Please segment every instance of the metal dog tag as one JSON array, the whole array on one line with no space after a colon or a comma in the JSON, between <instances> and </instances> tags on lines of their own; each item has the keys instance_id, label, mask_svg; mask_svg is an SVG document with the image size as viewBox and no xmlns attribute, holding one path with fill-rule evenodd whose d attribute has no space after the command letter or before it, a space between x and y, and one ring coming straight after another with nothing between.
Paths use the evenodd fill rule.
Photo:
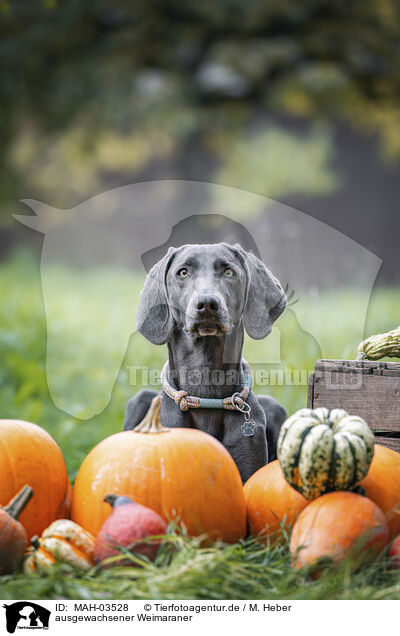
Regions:
<instances>
[{"instance_id":1,"label":"metal dog tag","mask_svg":"<svg viewBox=\"0 0 400 636\"><path fill-rule=\"evenodd\" d=\"M241 426L242 431L244 436L253 436L254 434L255 427L254 423L247 419L246 419L244 423Z\"/></svg>"},{"instance_id":2,"label":"metal dog tag","mask_svg":"<svg viewBox=\"0 0 400 636\"><path fill-rule=\"evenodd\" d=\"M241 399L240 405L235 399L238 395L240 397L240 393L236 393L232 396L231 400L236 410L240 411L243 415L245 420L241 426L241 429L244 436L253 436L255 429L255 425L250 419L251 408L249 404L247 404L245 400Z\"/></svg>"}]
</instances>

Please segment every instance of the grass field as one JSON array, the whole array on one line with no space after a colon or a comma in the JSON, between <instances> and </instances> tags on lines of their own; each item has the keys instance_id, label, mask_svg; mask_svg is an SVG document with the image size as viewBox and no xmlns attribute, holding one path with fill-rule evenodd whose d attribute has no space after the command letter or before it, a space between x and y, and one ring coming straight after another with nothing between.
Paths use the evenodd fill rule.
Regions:
<instances>
[{"instance_id":1,"label":"grass field","mask_svg":"<svg viewBox=\"0 0 400 636\"><path fill-rule=\"evenodd\" d=\"M67 414L53 403L46 375L46 324L38 263L27 254L20 254L0 267L0 417L33 421L46 429L61 446L72 482L84 457L97 442L121 429L126 400L143 386L140 381L133 385L130 368L135 365L160 370L166 358L166 348L152 346L134 331L134 309L144 278L123 270L100 269L83 273L54 266L47 274L47 283L54 291L50 308L52 328L65 336L63 343L70 354L62 359L53 388L56 392L64 386L71 388ZM318 581L311 581L305 572L291 571L286 547L270 548L249 540L233 546L200 549L195 541L172 535L177 548L172 554L164 549L156 563L130 569L117 568L101 573L93 571L83 576L65 566L56 567L48 576L30 576L0 577L0 599L32 598L158 598L243 599L247 598L368 599L400 598L400 575L388 570L384 558L354 574L350 574L350 563L335 571L328 569ZM359 325L353 321L354 308L366 298L360 290L343 289L318 298L310 310L308 324L318 321L324 324L331 345L327 355L338 358L353 357L359 340ZM373 292L366 317L365 333L370 334L388 330L398 325L399 289L387 289ZM286 321L283 314L281 328L286 337L282 365L305 370L313 368L316 355L315 341L301 339L295 321ZM306 404L306 385L269 386L263 389L281 401L290 413ZM81 396L96 396L96 390L106 385L112 369L119 370L106 409L92 418ZM263 343L247 341L244 353L249 361L260 359ZM111 312L104 305L104 298L122 298L120 310ZM81 333L82 312L87 312L86 323L94 327ZM131 332L129 346L123 344Z\"/></svg>"}]
</instances>

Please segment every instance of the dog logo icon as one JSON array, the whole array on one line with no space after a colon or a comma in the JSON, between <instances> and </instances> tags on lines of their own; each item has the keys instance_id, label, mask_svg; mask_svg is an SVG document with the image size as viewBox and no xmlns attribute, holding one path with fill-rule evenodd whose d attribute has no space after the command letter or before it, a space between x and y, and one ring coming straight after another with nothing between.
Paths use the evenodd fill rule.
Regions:
<instances>
[{"instance_id":1,"label":"dog logo icon","mask_svg":"<svg viewBox=\"0 0 400 636\"><path fill-rule=\"evenodd\" d=\"M3 606L6 612L6 626L8 633L13 634L16 629L48 629L49 621L51 612L47 609L33 602L28 602L20 601L8 605L4 604Z\"/></svg>"}]
</instances>

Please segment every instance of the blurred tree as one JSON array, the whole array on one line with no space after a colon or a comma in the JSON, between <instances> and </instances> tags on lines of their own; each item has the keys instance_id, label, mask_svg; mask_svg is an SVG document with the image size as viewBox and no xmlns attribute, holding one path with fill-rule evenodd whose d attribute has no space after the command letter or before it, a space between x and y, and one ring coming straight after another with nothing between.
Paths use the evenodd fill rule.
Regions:
<instances>
[{"instance_id":1,"label":"blurred tree","mask_svg":"<svg viewBox=\"0 0 400 636\"><path fill-rule=\"evenodd\" d=\"M183 0L70 0L62 3L55 0L0 0L0 55L2 71L0 86L0 204L9 204L24 194L38 198L51 194L53 205L70 205L96 192L99 184L112 186L133 178L149 178L146 170L173 158L167 177L182 176L181 167L185 166L184 177L205 178L218 168L220 181L249 188L235 172L237 163L276 141L264 127L261 132L254 123L267 114L273 117L294 117L305 123L309 155L315 175L311 183L301 175L301 166L294 179L295 187L328 192L335 184L325 167L329 157L325 134L306 127L317 120L346 121L380 137L386 155L400 155L399 66L400 6L397 0L367 0L351 3L346 0L277 0L265 3L258 0L202 0L201 4ZM201 170L194 160L192 176L186 159L193 148L206 160ZM257 166L250 186L257 189L264 172ZM273 196L279 196L283 178L280 174L272 185ZM244 133L251 137L248 148ZM250 161L247 171L254 174Z\"/></svg>"}]
</instances>

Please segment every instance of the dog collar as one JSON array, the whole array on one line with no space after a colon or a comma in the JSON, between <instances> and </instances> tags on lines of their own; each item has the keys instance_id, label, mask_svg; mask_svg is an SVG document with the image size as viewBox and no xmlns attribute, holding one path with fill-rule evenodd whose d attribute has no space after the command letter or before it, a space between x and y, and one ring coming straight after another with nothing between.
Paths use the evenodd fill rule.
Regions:
<instances>
[{"instance_id":1,"label":"dog collar","mask_svg":"<svg viewBox=\"0 0 400 636\"><path fill-rule=\"evenodd\" d=\"M244 380L243 387L240 392L236 392L231 396L224 398L203 398L189 395L186 391L174 389L167 379L169 372L169 362L167 361L162 369L161 376L162 387L164 391L175 403L182 411L186 411L190 408L202 408L215 409L238 410L244 414L245 421L242 426L242 431L245 436L249 436L254 434L254 425L250 420L251 407L246 402L252 386L252 376L250 367L246 360L242 357L242 364L244 376Z\"/></svg>"}]
</instances>

